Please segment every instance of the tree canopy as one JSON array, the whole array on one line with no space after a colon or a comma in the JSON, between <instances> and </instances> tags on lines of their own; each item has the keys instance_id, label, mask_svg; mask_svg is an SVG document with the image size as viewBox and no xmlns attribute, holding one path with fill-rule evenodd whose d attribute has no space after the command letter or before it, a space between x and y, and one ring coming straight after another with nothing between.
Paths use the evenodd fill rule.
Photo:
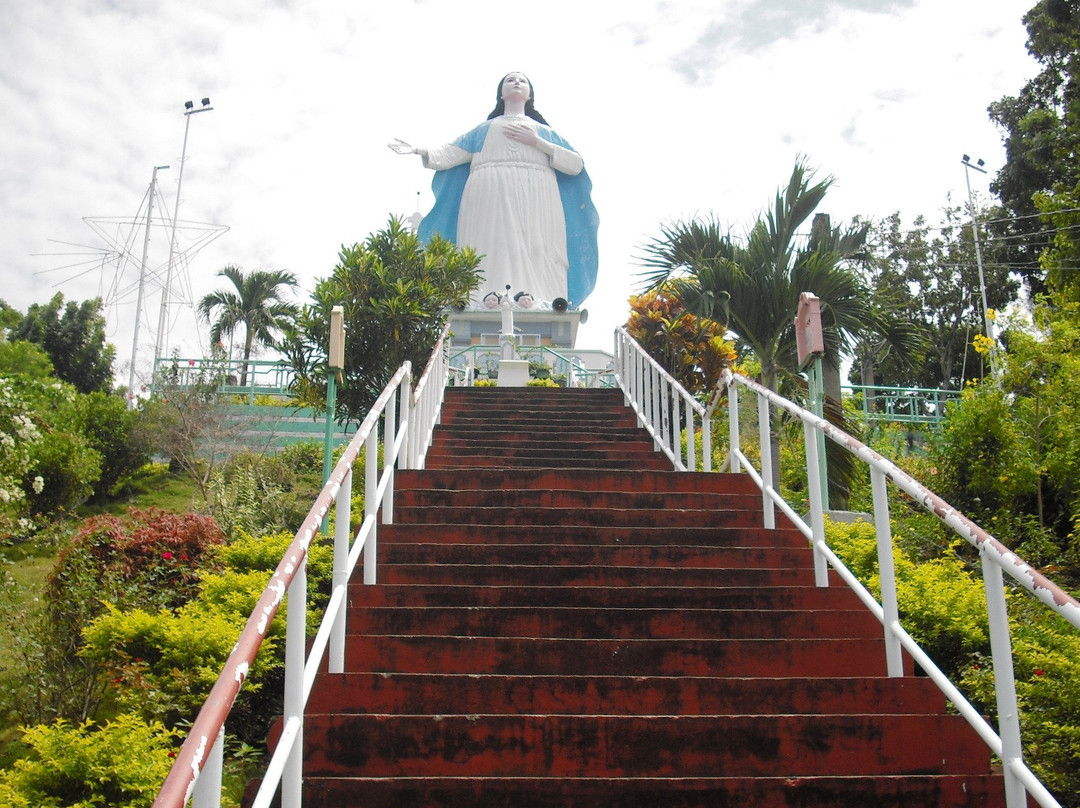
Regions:
<instances>
[{"instance_id":1,"label":"tree canopy","mask_svg":"<svg viewBox=\"0 0 1080 808\"><path fill-rule=\"evenodd\" d=\"M1074 208L1080 175L1080 165L1075 158L1080 145L1080 1L1076 0L1041 0L1023 17L1028 33L1027 49L1042 68L1015 96L1007 96L989 105L990 118L1004 130L1007 159L991 185L1009 216L997 223L996 228L1012 247L1011 263L1022 273L1036 292L1043 290L1043 268L1039 259L1054 240L1038 213L1043 210L1064 207L1053 202L1056 197L1065 197L1070 200L1067 207ZM1080 223L1074 212L1071 224Z\"/></svg>"},{"instance_id":2,"label":"tree canopy","mask_svg":"<svg viewBox=\"0 0 1080 808\"><path fill-rule=\"evenodd\" d=\"M466 304L479 282L479 256L470 248L459 249L447 240L435 236L426 246L396 216L381 230L370 235L364 242L342 247L333 274L317 283L311 303L303 307L280 345L297 374L296 395L308 406L325 409L330 312L336 304L344 307L345 339L344 383L337 395L337 421L359 421L364 417L391 376L406 358L412 361L415 375L421 372L446 321L449 307Z\"/></svg>"},{"instance_id":3,"label":"tree canopy","mask_svg":"<svg viewBox=\"0 0 1080 808\"><path fill-rule=\"evenodd\" d=\"M80 303L73 301L65 303L62 293L58 293L46 304L33 304L8 337L12 340L24 340L38 345L45 351L53 365L57 377L73 385L78 392L109 391L112 387L112 366L115 356L115 347L106 342L106 325L100 297Z\"/></svg>"},{"instance_id":4,"label":"tree canopy","mask_svg":"<svg viewBox=\"0 0 1080 808\"><path fill-rule=\"evenodd\" d=\"M214 312L218 313L217 318L212 324L210 334L211 342L217 344L230 337L243 325L244 330L243 367L239 385L246 385L248 363L255 345L273 345L277 334L298 311L296 306L281 299L283 288L296 288L297 280L293 273L281 270L269 271L256 270L247 275L239 266L227 265L217 274L230 280L235 290L218 290L205 295L199 303L199 313L209 321Z\"/></svg>"}]
</instances>

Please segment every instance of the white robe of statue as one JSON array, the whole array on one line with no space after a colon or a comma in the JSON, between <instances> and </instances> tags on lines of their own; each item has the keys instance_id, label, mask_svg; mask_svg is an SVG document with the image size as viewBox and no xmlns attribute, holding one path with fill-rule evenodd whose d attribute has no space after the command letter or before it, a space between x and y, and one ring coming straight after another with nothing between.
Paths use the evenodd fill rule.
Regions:
<instances>
[{"instance_id":1,"label":"white robe of statue","mask_svg":"<svg viewBox=\"0 0 1080 808\"><path fill-rule=\"evenodd\" d=\"M551 143L553 154L549 156L536 147L506 136L504 128L511 123L537 128L538 124L526 116L499 116L492 120L482 150L475 155L451 144L427 149L423 164L429 169L443 170L471 162L470 173L462 195L456 242L458 246L470 246L483 256L480 267L485 277L475 297L477 303L489 292L504 294L508 284L512 293L529 292L535 300L548 303L557 298L567 298L567 267L566 229L555 172L576 175L583 169L582 159L576 152Z\"/></svg>"}]
</instances>

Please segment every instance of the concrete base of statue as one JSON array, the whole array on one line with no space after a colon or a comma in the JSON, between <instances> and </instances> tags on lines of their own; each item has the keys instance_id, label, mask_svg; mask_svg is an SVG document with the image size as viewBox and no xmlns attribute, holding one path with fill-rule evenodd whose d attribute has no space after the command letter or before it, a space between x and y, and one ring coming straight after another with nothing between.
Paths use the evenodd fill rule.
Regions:
<instances>
[{"instance_id":1,"label":"concrete base of statue","mask_svg":"<svg viewBox=\"0 0 1080 808\"><path fill-rule=\"evenodd\" d=\"M527 386L529 378L529 362L526 360L517 360L503 359L499 361L498 382L498 387L518 387Z\"/></svg>"}]
</instances>

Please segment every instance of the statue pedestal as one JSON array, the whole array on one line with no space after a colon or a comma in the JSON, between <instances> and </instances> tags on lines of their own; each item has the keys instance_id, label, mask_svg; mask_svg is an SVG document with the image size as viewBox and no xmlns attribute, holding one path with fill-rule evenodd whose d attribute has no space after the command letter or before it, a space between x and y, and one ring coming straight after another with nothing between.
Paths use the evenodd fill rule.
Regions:
<instances>
[{"instance_id":1,"label":"statue pedestal","mask_svg":"<svg viewBox=\"0 0 1080 808\"><path fill-rule=\"evenodd\" d=\"M498 382L498 387L518 387L527 386L529 378L529 362L526 360L517 360L503 359L499 361Z\"/></svg>"}]
</instances>

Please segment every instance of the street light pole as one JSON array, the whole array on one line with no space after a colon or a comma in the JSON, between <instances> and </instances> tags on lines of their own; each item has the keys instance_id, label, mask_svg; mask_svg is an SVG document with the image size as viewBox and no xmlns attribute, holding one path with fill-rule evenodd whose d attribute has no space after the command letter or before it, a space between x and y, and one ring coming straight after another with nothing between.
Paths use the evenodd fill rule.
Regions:
<instances>
[{"instance_id":1,"label":"street light pole","mask_svg":"<svg viewBox=\"0 0 1080 808\"><path fill-rule=\"evenodd\" d=\"M984 174L988 172L982 167L986 164L980 157L975 164L971 164L969 155L963 154L962 161L965 168L965 176L969 205L969 213L971 217L978 271L985 332L986 337L991 341L990 356L991 371L996 375L996 362L995 337L987 301L986 287L978 225L971 187L969 168Z\"/></svg>"},{"instance_id":2,"label":"street light pole","mask_svg":"<svg viewBox=\"0 0 1080 808\"><path fill-rule=\"evenodd\" d=\"M185 129L180 166L178 177L176 199L174 207L169 248L169 257L166 278L162 293L155 351L156 357L162 357L167 350L166 337L166 325L168 318L168 309L175 255L175 245L177 225L181 197L182 183L186 158L186 150L191 116L198 113L212 110L209 98L203 98L201 102L201 108L196 109L192 101L185 102Z\"/></svg>"}]
</instances>

